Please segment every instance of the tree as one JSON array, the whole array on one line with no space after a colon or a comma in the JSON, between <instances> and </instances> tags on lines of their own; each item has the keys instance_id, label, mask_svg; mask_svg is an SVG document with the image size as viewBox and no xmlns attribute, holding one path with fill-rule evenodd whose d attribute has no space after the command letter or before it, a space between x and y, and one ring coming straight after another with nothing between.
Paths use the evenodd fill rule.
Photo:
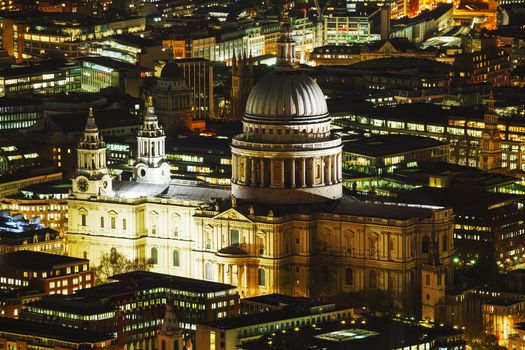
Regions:
<instances>
[{"instance_id":1,"label":"tree","mask_svg":"<svg viewBox=\"0 0 525 350\"><path fill-rule=\"evenodd\" d=\"M98 284L107 282L108 278L114 275L134 271L149 271L153 265L152 261L142 258L132 259L134 260L128 259L122 254L112 250L111 254L107 253L102 256L99 264L95 270L95 275L96 283Z\"/></svg>"},{"instance_id":2,"label":"tree","mask_svg":"<svg viewBox=\"0 0 525 350\"><path fill-rule=\"evenodd\" d=\"M507 348L499 345L498 342L496 335L488 334L483 337L483 338L480 343L473 343L472 345L472 349L475 350L507 350Z\"/></svg>"}]
</instances>

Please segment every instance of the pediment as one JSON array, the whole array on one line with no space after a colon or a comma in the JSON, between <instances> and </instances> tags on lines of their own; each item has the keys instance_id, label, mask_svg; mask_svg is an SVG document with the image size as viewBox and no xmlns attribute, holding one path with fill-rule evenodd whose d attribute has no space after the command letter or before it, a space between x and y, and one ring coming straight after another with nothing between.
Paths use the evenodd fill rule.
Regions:
<instances>
[{"instance_id":1,"label":"pediment","mask_svg":"<svg viewBox=\"0 0 525 350\"><path fill-rule=\"evenodd\" d=\"M236 221L253 222L249 218L235 209L231 208L215 216L214 219L232 220Z\"/></svg>"}]
</instances>

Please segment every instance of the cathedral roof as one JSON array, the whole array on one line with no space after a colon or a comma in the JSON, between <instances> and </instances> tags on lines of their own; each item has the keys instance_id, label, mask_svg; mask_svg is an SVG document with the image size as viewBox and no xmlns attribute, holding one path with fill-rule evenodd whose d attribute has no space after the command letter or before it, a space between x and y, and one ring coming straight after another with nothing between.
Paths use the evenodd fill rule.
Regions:
<instances>
[{"instance_id":1,"label":"cathedral roof","mask_svg":"<svg viewBox=\"0 0 525 350\"><path fill-rule=\"evenodd\" d=\"M270 119L291 120L296 118L315 117L324 116L328 115L328 110L324 95L322 91L315 81L301 71L288 68L279 68L274 71L263 78L255 85L248 98L245 113L246 117L258 117L266 119Z\"/></svg>"}]
</instances>

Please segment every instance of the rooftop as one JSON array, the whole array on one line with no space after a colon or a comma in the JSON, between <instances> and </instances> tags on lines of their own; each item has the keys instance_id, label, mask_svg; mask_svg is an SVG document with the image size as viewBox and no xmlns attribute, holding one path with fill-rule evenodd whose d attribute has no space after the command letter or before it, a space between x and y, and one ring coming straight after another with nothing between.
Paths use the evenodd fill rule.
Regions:
<instances>
[{"instance_id":1,"label":"rooftop","mask_svg":"<svg viewBox=\"0 0 525 350\"><path fill-rule=\"evenodd\" d=\"M439 327L431 328L420 326L416 324L393 319L368 316L367 317L355 320L348 319L344 322L338 321L300 327L288 332L277 332L269 334L251 343L244 343L242 347L251 350L259 350L272 349L272 344L279 344L281 348L306 349L360 350L365 349L394 349L409 348L413 345L438 342L440 338L445 338L446 347L457 345L459 349L464 343L461 332L449 327Z\"/></svg>"},{"instance_id":2,"label":"rooftop","mask_svg":"<svg viewBox=\"0 0 525 350\"><path fill-rule=\"evenodd\" d=\"M98 129L106 129L134 125L140 125L141 121L130 113L128 110L120 109L115 110L94 110L94 116ZM88 113L87 112L72 113L49 116L47 117L64 132L80 132L84 130L87 121Z\"/></svg>"},{"instance_id":3,"label":"rooftop","mask_svg":"<svg viewBox=\"0 0 525 350\"><path fill-rule=\"evenodd\" d=\"M111 37L113 40L123 44L125 44L136 47L140 48L149 47L153 47L163 45L159 42L151 39L141 37L136 35L128 34L123 34L119 35L116 35Z\"/></svg>"},{"instance_id":4,"label":"rooftop","mask_svg":"<svg viewBox=\"0 0 525 350\"><path fill-rule=\"evenodd\" d=\"M416 205L400 204L390 203L390 204L371 202L361 202L351 197L345 196L342 199L312 204L295 204L291 205L285 204L276 204L268 205L238 200L238 207L235 209L249 218L250 207L253 207L255 216L267 216L270 210L271 210L276 218L284 216L297 214L302 215L321 215L326 214L331 215L335 214L371 218L403 220L432 218L433 209L439 209L439 207L433 207ZM226 200L226 207L220 209L225 210L232 204Z\"/></svg>"},{"instance_id":5,"label":"rooftop","mask_svg":"<svg viewBox=\"0 0 525 350\"><path fill-rule=\"evenodd\" d=\"M28 76L61 70L76 68L80 68L78 64L74 62L61 59L51 59L53 60L41 61L40 63L28 66L16 66L11 68L5 69L0 70L0 77L7 79L11 77Z\"/></svg>"},{"instance_id":6,"label":"rooftop","mask_svg":"<svg viewBox=\"0 0 525 350\"><path fill-rule=\"evenodd\" d=\"M117 70L138 71L151 71L152 69L147 68L126 62L103 56L87 56L85 57L78 58L78 60L92 63Z\"/></svg>"},{"instance_id":7,"label":"rooftop","mask_svg":"<svg viewBox=\"0 0 525 350\"><path fill-rule=\"evenodd\" d=\"M57 340L74 343L92 343L105 341L109 341L113 339L110 335L98 332L86 330L78 330L70 328L44 324L17 319L6 318L0 317L0 334L10 333L19 335L26 334L32 336L48 339ZM28 343L32 343L29 340Z\"/></svg>"},{"instance_id":8,"label":"rooftop","mask_svg":"<svg viewBox=\"0 0 525 350\"><path fill-rule=\"evenodd\" d=\"M235 329L260 324L275 322L309 315L320 314L319 310L314 311L308 308L284 308L286 309L275 310L258 313L219 319L203 323L203 325L214 328L222 329L226 330L231 329ZM344 307L339 307L332 304L326 304L326 308L325 311L342 310L347 309Z\"/></svg>"},{"instance_id":9,"label":"rooftop","mask_svg":"<svg viewBox=\"0 0 525 350\"><path fill-rule=\"evenodd\" d=\"M4 267L8 266L12 268L23 269L34 271L51 270L66 266L84 264L88 264L89 260L53 254L24 250L7 253L0 255L0 264Z\"/></svg>"},{"instance_id":10,"label":"rooftop","mask_svg":"<svg viewBox=\"0 0 525 350\"><path fill-rule=\"evenodd\" d=\"M360 139L344 143L343 151L358 154L373 157L377 157L390 155L412 151L435 147L442 146L446 144L433 138L422 137L412 135L392 134L389 135L382 135L360 138Z\"/></svg>"}]
</instances>

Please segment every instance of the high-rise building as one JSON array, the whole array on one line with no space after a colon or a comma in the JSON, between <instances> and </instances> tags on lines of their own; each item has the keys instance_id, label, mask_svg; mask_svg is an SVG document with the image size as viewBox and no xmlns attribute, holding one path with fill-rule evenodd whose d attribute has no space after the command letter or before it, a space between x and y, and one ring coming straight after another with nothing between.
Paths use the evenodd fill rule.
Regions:
<instances>
[{"instance_id":1,"label":"high-rise building","mask_svg":"<svg viewBox=\"0 0 525 350\"><path fill-rule=\"evenodd\" d=\"M196 121L215 117L214 116L213 77L213 67L210 63L210 61L202 58L191 58L187 59L183 59L167 62L162 69L166 69L168 71L172 70L171 66L174 65L182 69L183 75L187 85L193 89L193 99L192 103L193 115L193 120Z\"/></svg>"}]
</instances>

